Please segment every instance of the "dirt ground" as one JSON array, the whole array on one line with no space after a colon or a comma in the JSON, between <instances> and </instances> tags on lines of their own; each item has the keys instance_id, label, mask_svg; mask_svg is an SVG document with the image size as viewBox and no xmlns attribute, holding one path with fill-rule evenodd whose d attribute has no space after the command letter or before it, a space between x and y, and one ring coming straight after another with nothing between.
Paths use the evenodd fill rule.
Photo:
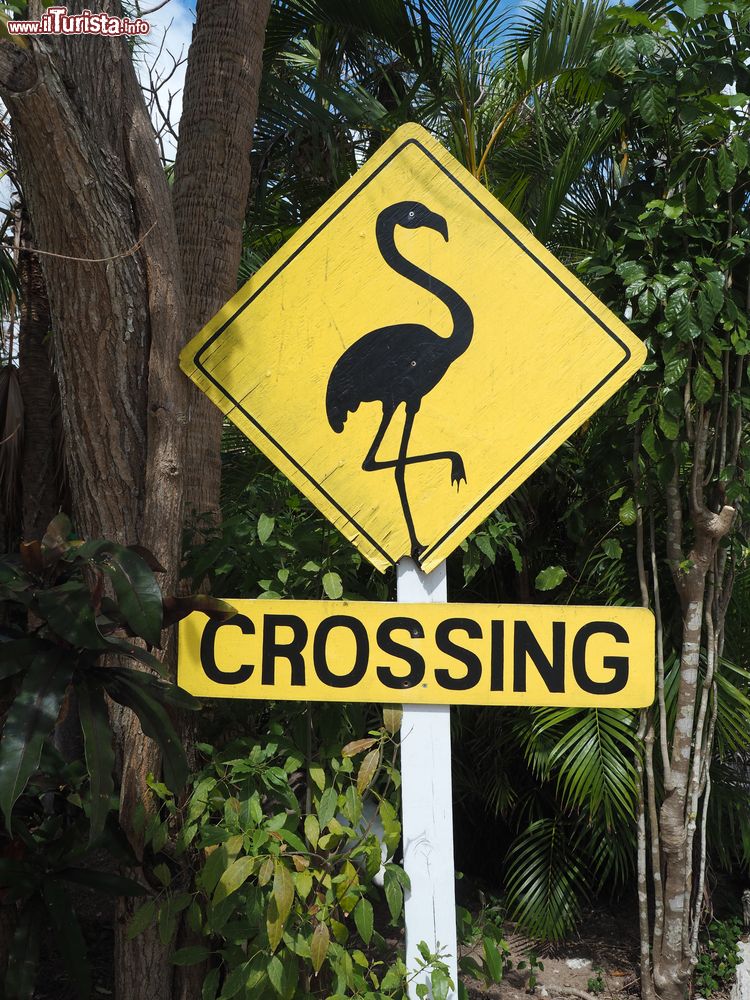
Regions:
<instances>
[{"instance_id":1,"label":"dirt ground","mask_svg":"<svg viewBox=\"0 0 750 1000\"><path fill-rule=\"evenodd\" d=\"M613 1000L639 994L640 984L637 971L638 943L635 914L602 910L593 910L584 915L576 934L564 942L553 944L536 942L519 933L510 925L505 925L505 938L510 948L510 959L513 965L500 984L488 986L474 980L465 980L471 1000L494 998L498 1000L530 1000L528 989L528 955L534 951L545 968L536 972L537 982L534 994L537 998L576 998L568 989L595 994L602 1000ZM518 962L527 962L527 969L517 971Z\"/></svg>"}]
</instances>

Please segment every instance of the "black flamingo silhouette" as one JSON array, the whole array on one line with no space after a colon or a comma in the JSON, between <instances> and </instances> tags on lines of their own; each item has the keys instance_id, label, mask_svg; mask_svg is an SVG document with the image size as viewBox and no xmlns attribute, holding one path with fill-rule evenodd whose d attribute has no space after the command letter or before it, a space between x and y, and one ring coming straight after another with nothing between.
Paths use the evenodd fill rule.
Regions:
<instances>
[{"instance_id":1,"label":"black flamingo silhouette","mask_svg":"<svg viewBox=\"0 0 750 1000\"><path fill-rule=\"evenodd\" d=\"M411 229L426 227L438 232L448 241L447 221L419 202L405 201L389 206L380 213L376 222L376 239L381 255L393 270L436 296L450 310L454 328L448 337L442 337L423 325L406 323L380 328L365 334L345 351L336 363L329 378L326 396L326 411L330 426L337 433L342 431L348 415L365 402L381 401L383 410L382 420L362 466L365 471L393 469L410 541L412 557L417 561L424 549L417 539L406 490L405 473L407 465L444 460L451 462L451 482L459 488L466 478L463 460L457 452L445 451L419 455L407 455L415 415L419 411L423 397L439 383L452 363L467 350L473 336L474 320L469 306L455 291L402 256L394 245L396 225ZM401 403L405 404L405 419L398 457L394 460L377 460L377 452L397 408Z\"/></svg>"}]
</instances>

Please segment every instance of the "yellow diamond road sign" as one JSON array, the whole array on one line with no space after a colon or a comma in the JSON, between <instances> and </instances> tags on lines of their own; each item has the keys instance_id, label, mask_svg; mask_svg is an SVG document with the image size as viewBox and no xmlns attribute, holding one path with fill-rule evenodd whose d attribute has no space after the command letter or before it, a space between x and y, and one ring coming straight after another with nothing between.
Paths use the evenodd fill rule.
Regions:
<instances>
[{"instance_id":1,"label":"yellow diamond road sign","mask_svg":"<svg viewBox=\"0 0 750 1000\"><path fill-rule=\"evenodd\" d=\"M412 554L427 572L437 565L643 364L644 345L422 128L410 124L399 129L357 173L240 290L182 352L181 367L216 404L380 570Z\"/></svg>"}]
</instances>

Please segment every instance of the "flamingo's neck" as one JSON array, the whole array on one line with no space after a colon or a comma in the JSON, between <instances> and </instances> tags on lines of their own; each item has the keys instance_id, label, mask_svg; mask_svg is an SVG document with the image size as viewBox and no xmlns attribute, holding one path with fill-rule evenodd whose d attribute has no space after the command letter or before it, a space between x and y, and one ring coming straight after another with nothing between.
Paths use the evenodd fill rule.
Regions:
<instances>
[{"instance_id":1,"label":"flamingo's neck","mask_svg":"<svg viewBox=\"0 0 750 1000\"><path fill-rule=\"evenodd\" d=\"M376 224L376 239L381 254L388 265L399 274L433 294L449 309L453 323L453 329L449 337L441 338L452 357L458 357L467 349L472 339L474 326L473 315L468 305L455 290L437 278L429 274L401 255L395 244L395 222L384 220L381 215Z\"/></svg>"}]
</instances>

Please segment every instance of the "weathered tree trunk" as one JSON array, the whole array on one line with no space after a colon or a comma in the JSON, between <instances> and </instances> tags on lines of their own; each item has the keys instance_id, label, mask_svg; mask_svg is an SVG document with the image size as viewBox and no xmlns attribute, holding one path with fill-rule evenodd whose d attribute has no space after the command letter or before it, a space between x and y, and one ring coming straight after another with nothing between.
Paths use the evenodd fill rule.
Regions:
<instances>
[{"instance_id":1,"label":"weathered tree trunk","mask_svg":"<svg viewBox=\"0 0 750 1000\"><path fill-rule=\"evenodd\" d=\"M178 578L182 519L182 467L186 421L186 385L176 363L184 328L184 303L177 240L169 193L127 44L123 39L76 37L65 39L35 39L33 48L20 49L7 41L0 43L0 91L12 117L23 193L32 219L36 246L46 252L41 261L55 323L55 360L67 446L66 457L76 527L84 534L140 543L152 549L166 569L164 586L171 591ZM171 1000L171 971L156 933L128 943L123 919L117 923L117 995L123 1000L138 995ZM133 808L142 798L147 773L158 770L158 755L130 712L117 712L113 719L122 766L121 821L131 831Z\"/></svg>"},{"instance_id":2,"label":"weathered tree trunk","mask_svg":"<svg viewBox=\"0 0 750 1000\"><path fill-rule=\"evenodd\" d=\"M190 339L235 292L242 245L242 230L250 184L250 157L262 66L263 45L270 0L199 0L185 83L179 141L176 158L173 200L185 282L187 309L185 332ZM186 513L218 515L222 414L202 392L190 386L190 445L186 468Z\"/></svg>"},{"instance_id":3,"label":"weathered tree trunk","mask_svg":"<svg viewBox=\"0 0 750 1000\"><path fill-rule=\"evenodd\" d=\"M0 40L0 93L10 113L16 141L20 179L33 227L55 329L54 352L74 521L81 534L141 543L151 549L166 569L162 584L167 591L177 587L183 517L183 484L189 384L176 365L180 348L234 290L241 246L241 230L249 185L249 157L269 0L201 0L190 57L173 205L126 40L99 37L35 38L25 48ZM144 995L156 1000L195 996L198 984L188 978L175 984L164 946L154 931L127 941L128 901L120 901L115 932L116 995L122 1000ZM113 717L122 769L121 821L137 850L139 842L132 828L133 809L143 796L147 773L158 770L158 756L131 713L117 709ZM215 511L218 505L220 417L208 404L198 414L193 396L190 507ZM117 0L109 0L102 8L117 11ZM179 247L175 213L184 247Z\"/></svg>"},{"instance_id":4,"label":"weathered tree trunk","mask_svg":"<svg viewBox=\"0 0 750 1000\"><path fill-rule=\"evenodd\" d=\"M47 525L59 510L64 497L64 483L62 441L58 387L51 360L51 313L39 257L23 248L31 241L27 223L24 219L18 270L20 291L19 322L19 378L24 404L24 442L21 474L22 496L22 535L25 540L41 538Z\"/></svg>"}]
</instances>

